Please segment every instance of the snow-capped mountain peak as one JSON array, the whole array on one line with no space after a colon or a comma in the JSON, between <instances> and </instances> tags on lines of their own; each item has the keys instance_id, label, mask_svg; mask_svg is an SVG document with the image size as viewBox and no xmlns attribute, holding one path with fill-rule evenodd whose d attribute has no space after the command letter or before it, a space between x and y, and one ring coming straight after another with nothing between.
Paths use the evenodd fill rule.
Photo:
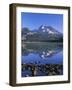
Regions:
<instances>
[{"instance_id":1,"label":"snow-capped mountain peak","mask_svg":"<svg viewBox=\"0 0 72 90\"><path fill-rule=\"evenodd\" d=\"M29 29L25 28L21 31L24 31L22 32L23 40L34 41L46 41L44 42L51 41L63 41L63 34L59 32L59 31L55 29L51 26L48 26L42 25L36 30L34 30L30 31ZM25 39L24 40L24 38L25 38Z\"/></svg>"},{"instance_id":2,"label":"snow-capped mountain peak","mask_svg":"<svg viewBox=\"0 0 72 90\"><path fill-rule=\"evenodd\" d=\"M44 32L48 33L49 34L59 34L59 32L52 27L50 26L41 25L39 28L40 33L41 31Z\"/></svg>"}]
</instances>

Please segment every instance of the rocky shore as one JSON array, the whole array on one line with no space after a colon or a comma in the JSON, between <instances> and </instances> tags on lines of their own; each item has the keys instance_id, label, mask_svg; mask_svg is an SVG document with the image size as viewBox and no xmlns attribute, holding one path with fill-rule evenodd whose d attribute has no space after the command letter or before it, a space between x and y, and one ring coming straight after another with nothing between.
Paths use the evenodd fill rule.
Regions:
<instances>
[{"instance_id":1,"label":"rocky shore","mask_svg":"<svg viewBox=\"0 0 72 90\"><path fill-rule=\"evenodd\" d=\"M31 64L22 64L22 75L21 73L22 77L26 77L39 76L50 76L59 75L63 75L63 65L61 64L47 64L43 65Z\"/></svg>"}]
</instances>

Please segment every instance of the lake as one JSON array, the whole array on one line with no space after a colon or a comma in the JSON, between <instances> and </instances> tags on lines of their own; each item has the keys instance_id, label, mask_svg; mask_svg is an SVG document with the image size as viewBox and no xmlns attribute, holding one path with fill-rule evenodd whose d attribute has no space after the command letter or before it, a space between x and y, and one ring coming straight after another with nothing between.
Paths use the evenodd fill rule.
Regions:
<instances>
[{"instance_id":1,"label":"lake","mask_svg":"<svg viewBox=\"0 0 72 90\"><path fill-rule=\"evenodd\" d=\"M22 62L21 60L22 65L22 69L21 76L24 77L40 76L44 76L59 75L63 75L63 44L60 42L22 42L22 60L21 58Z\"/></svg>"}]
</instances>

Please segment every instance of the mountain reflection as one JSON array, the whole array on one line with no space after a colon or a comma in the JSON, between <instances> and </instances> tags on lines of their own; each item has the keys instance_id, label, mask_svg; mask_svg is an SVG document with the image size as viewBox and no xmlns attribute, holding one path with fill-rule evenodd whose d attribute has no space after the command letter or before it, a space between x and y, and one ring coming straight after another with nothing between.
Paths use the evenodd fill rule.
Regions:
<instances>
[{"instance_id":1,"label":"mountain reflection","mask_svg":"<svg viewBox=\"0 0 72 90\"><path fill-rule=\"evenodd\" d=\"M56 43L58 42L22 42L22 63L21 67L22 65L22 70L21 75L22 77L37 76L45 76L58 75L62 75L63 73L63 52L62 53L63 49L63 44L60 42Z\"/></svg>"},{"instance_id":2,"label":"mountain reflection","mask_svg":"<svg viewBox=\"0 0 72 90\"><path fill-rule=\"evenodd\" d=\"M40 57L44 59L44 58L51 57L60 52L61 50L62 52L62 47L63 47L62 43L56 43L46 42L42 43L44 42L32 43L34 42L30 43L24 43L23 41L22 46L22 55L25 56L26 56L31 53L39 54Z\"/></svg>"}]
</instances>

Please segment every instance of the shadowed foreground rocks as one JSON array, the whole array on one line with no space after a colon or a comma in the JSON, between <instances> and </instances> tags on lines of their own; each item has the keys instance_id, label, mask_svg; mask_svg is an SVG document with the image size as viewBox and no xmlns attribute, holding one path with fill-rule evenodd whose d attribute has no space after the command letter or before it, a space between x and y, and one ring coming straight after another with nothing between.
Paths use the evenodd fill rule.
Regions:
<instances>
[{"instance_id":1,"label":"shadowed foreground rocks","mask_svg":"<svg viewBox=\"0 0 72 90\"><path fill-rule=\"evenodd\" d=\"M63 65L61 64L47 64L43 65L33 64L22 64L22 71L21 75L22 77L26 77L39 76L50 76L59 75L63 75Z\"/></svg>"}]
</instances>

